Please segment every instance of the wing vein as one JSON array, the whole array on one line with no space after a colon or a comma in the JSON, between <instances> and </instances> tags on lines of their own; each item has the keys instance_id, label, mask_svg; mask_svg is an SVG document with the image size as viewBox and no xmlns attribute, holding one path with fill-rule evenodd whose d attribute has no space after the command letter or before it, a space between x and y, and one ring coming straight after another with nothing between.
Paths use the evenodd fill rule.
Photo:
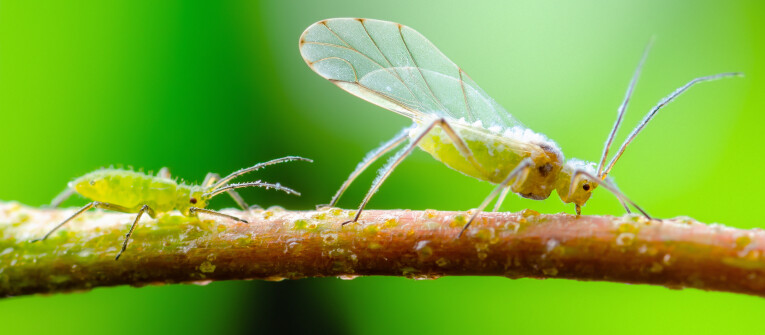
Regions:
<instances>
[{"instance_id":1,"label":"wing vein","mask_svg":"<svg viewBox=\"0 0 765 335\"><path fill-rule=\"evenodd\" d=\"M340 57L333 56L331 57L327 57L311 62L311 65L327 60L332 59L337 59L342 61L348 64L353 71L354 77L354 82L358 83L358 75L356 70L352 63L347 60Z\"/></svg>"},{"instance_id":2,"label":"wing vein","mask_svg":"<svg viewBox=\"0 0 765 335\"><path fill-rule=\"evenodd\" d=\"M313 70L349 93L374 104L414 120L424 120L429 117L447 117L471 123L478 121L486 128L498 126L504 129L518 127L525 129L524 125L517 120L475 83L465 71L450 60L432 43L414 29L394 22L359 18L338 18L319 21L308 27L301 36L299 43L302 57Z\"/></svg>"},{"instance_id":3,"label":"wing vein","mask_svg":"<svg viewBox=\"0 0 765 335\"><path fill-rule=\"evenodd\" d=\"M369 39L388 64L393 71L388 71L393 75L406 87L410 94L417 99L422 106L422 102L419 98L413 91L409 85L407 85L396 68L388 58L382 51L379 47L377 43L372 37L363 21L359 21Z\"/></svg>"},{"instance_id":4,"label":"wing vein","mask_svg":"<svg viewBox=\"0 0 765 335\"><path fill-rule=\"evenodd\" d=\"M325 23L324 26L336 37L342 42L348 46L346 49L353 51L357 53L367 59L371 62L392 75L404 85L412 94L418 101L419 99L422 106L422 101L414 94L409 86L389 68L387 68L372 58L356 49L341 37L335 32ZM343 47L338 45L327 44L325 45L330 46ZM360 82L357 79L357 83L362 86ZM374 92L379 92L371 89L370 90ZM366 28L364 27L364 28L366 32Z\"/></svg>"},{"instance_id":5,"label":"wing vein","mask_svg":"<svg viewBox=\"0 0 765 335\"><path fill-rule=\"evenodd\" d=\"M415 67L420 75L422 79L429 91L435 103L438 104L444 113L448 114L449 111L444 106L435 94L429 84L427 80L424 76L420 67L414 57L408 45L404 39L402 30L402 26L399 26L399 36L406 49L407 52L415 65Z\"/></svg>"},{"instance_id":6,"label":"wing vein","mask_svg":"<svg viewBox=\"0 0 765 335\"><path fill-rule=\"evenodd\" d=\"M352 83L347 81L341 80L330 79L329 81L333 83L341 82L353 84L357 85L362 88L369 91L373 92L390 102L403 108L413 114L408 118L415 119L421 119L417 117L421 112L416 109L414 109L406 104L405 102L398 98L392 97L384 93L368 87L360 83L356 82Z\"/></svg>"},{"instance_id":7,"label":"wing vein","mask_svg":"<svg viewBox=\"0 0 765 335\"><path fill-rule=\"evenodd\" d=\"M461 90L462 90L463 96L465 102L466 110L468 114L470 121L474 121L474 117L471 110L468 99L467 94L465 89L464 80L462 75L464 71L460 68L458 67L459 78Z\"/></svg>"}]
</instances>

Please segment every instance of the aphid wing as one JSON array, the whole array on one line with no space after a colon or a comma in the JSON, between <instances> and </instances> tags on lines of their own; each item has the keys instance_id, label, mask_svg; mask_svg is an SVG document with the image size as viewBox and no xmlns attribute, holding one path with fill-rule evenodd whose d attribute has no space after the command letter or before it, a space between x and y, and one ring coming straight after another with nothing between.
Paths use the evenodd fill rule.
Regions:
<instances>
[{"instance_id":1,"label":"aphid wing","mask_svg":"<svg viewBox=\"0 0 765 335\"><path fill-rule=\"evenodd\" d=\"M393 71L384 71L375 76L377 83L369 85L366 80L362 81L369 73L382 69L389 69L393 67L382 54L362 23L353 19L334 19L316 23L306 29L300 40L300 48L303 58L313 70L323 77L331 81L348 92L368 101L413 119L419 119L421 106L415 97Z\"/></svg>"},{"instance_id":2,"label":"aphid wing","mask_svg":"<svg viewBox=\"0 0 765 335\"><path fill-rule=\"evenodd\" d=\"M317 73L350 93L375 104L413 119L420 119L425 115L445 116L457 119L462 118L469 122L482 121L484 126L498 125L506 127L521 125L482 90L460 69L423 36L411 28L392 22L364 19L343 18L321 21L310 26L303 34L300 41L301 54L310 67Z\"/></svg>"}]
</instances>

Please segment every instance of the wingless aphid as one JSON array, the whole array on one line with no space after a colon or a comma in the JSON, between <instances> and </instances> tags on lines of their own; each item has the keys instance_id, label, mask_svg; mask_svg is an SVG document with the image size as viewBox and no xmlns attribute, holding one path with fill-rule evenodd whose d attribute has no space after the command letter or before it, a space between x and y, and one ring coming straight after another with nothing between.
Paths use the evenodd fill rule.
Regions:
<instances>
[{"instance_id":1,"label":"wingless aphid","mask_svg":"<svg viewBox=\"0 0 765 335\"><path fill-rule=\"evenodd\" d=\"M381 170L362 202L352 222L356 222L370 199L394 168L418 146L448 166L464 174L498 185L480 205L461 231L460 237L476 217L497 195L496 212L509 190L523 197L539 200L546 199L555 189L564 203L574 203L578 215L596 187L602 186L614 194L629 211L625 203L629 203L647 217L651 217L622 193L606 177L629 144L661 108L696 83L741 74L725 73L693 79L660 101L628 136L608 165L605 164L609 149L620 124L650 46L646 48L630 83L613 128L607 139L599 165L575 159L565 160L559 147L545 136L526 128L491 98L459 67L452 62L429 41L415 30L397 23L370 19L338 18L320 21L307 28L299 39L300 51L307 64L317 73L351 94L411 119L414 123L365 157L333 197L330 206L335 205L342 194L355 178L373 162L409 139L409 143L400 149Z\"/></svg>"},{"instance_id":2,"label":"wingless aphid","mask_svg":"<svg viewBox=\"0 0 765 335\"><path fill-rule=\"evenodd\" d=\"M280 185L259 181L234 184L227 184L233 179L246 173L274 164L298 160L312 162L310 159L294 156L290 156L276 159L236 171L223 178L214 173L208 173L201 186L180 184L171 178L168 168L162 168L156 176L139 172L120 169L102 169L89 173L70 182L67 189L52 201L51 206L56 207L73 194L77 193L93 201L56 226L41 238L31 242L44 240L68 222L93 207L127 213L138 213L126 235L121 249L114 259L117 260L126 249L129 239L144 212L154 219L158 213L178 210L185 216L196 216L201 213L218 216L246 223L246 220L205 208L210 199L224 192L228 193L243 210L250 209L247 204L235 189L249 187L271 188L283 191L289 194L300 195L297 191Z\"/></svg>"}]
</instances>

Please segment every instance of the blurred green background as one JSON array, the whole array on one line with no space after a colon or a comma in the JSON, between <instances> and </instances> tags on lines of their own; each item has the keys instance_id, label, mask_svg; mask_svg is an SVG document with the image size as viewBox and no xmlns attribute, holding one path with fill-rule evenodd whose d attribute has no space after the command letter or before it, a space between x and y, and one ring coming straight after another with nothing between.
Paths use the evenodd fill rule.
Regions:
<instances>
[{"instance_id":1,"label":"blurred green background","mask_svg":"<svg viewBox=\"0 0 765 335\"><path fill-rule=\"evenodd\" d=\"M649 37L657 37L631 104L620 139L661 98L694 77L728 71L744 71L747 77L698 85L666 108L634 143L612 173L622 189L656 217L688 216L741 228L762 227L765 223L751 218L765 200L762 172L765 76L765 7L756 1L434 1L391 0L385 1L330 1L210 2L206 4L178 1L0 2L0 198L37 206L47 203L73 178L102 166L121 164L155 170L168 165L173 174L198 183L209 170L223 173L288 154L314 158L314 165L293 164L266 169L256 177L284 183L303 192L301 199L257 189L243 192L249 202L302 210L327 201L365 153L408 124L407 120L347 94L310 71L296 49L300 33L313 22L329 17L367 17L401 22L423 33L524 124L557 140L567 157L597 160L630 76ZM552 280L457 277L428 281L375 277L347 281L331 278L274 283L255 281L135 288L100 288L91 292L14 298L0 301L1 333L72 333L87 334L330 331L337 333L493 332L642 333L730 333L761 329L765 300L748 296L648 286ZM454 172L422 152L417 152L394 173L370 204L370 208L394 208L464 210L477 206L493 186ZM573 212L554 195L544 202L509 196L502 209L509 212L529 208L545 213ZM588 214L623 214L613 195L597 191L583 211ZM340 200L343 207L356 207L375 174L369 171ZM234 206L221 196L212 208ZM82 205L83 199L68 200L68 206Z\"/></svg>"}]
</instances>

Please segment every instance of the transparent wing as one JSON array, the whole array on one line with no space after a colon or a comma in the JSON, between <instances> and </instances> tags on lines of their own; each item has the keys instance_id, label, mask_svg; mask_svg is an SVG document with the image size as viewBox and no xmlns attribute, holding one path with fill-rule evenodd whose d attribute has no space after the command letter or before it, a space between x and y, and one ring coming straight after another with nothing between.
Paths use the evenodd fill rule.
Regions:
<instances>
[{"instance_id":1,"label":"transparent wing","mask_svg":"<svg viewBox=\"0 0 765 335\"><path fill-rule=\"evenodd\" d=\"M484 127L498 125L506 128L522 125L490 97L459 67L452 62L429 41L415 30L397 23L370 19L338 18L318 22L307 28L300 38L300 51L307 64L317 73L350 93L370 102L415 120L431 115L451 117L457 119L463 118L469 122L481 121Z\"/></svg>"}]
</instances>

